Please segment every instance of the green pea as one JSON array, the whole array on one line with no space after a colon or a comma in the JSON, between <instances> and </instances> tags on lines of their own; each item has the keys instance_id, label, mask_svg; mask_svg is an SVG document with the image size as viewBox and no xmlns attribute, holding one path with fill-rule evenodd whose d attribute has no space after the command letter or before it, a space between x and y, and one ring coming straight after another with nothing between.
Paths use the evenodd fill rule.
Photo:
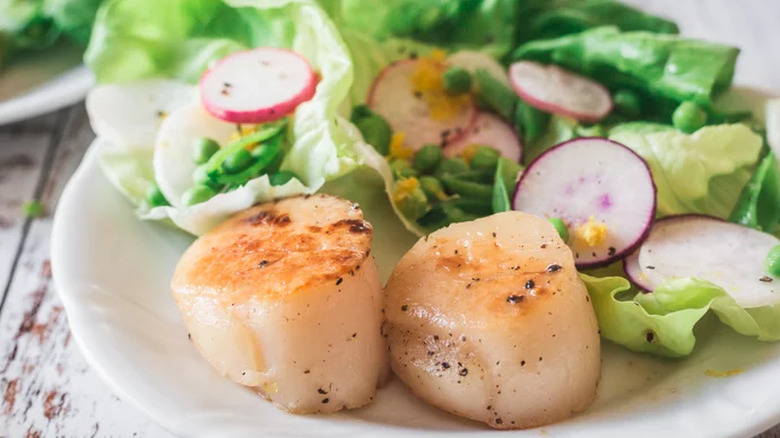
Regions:
<instances>
[{"instance_id":1,"label":"green pea","mask_svg":"<svg viewBox=\"0 0 780 438\"><path fill-rule=\"evenodd\" d=\"M389 149L392 138L392 129L386 120L381 116L373 114L367 117L360 118L354 122L356 126L360 131L366 142L374 147L380 154L385 155L389 154Z\"/></svg>"},{"instance_id":2,"label":"green pea","mask_svg":"<svg viewBox=\"0 0 780 438\"><path fill-rule=\"evenodd\" d=\"M354 107L352 111L350 119L353 123L362 118L373 116L375 113L371 110L369 106L364 104L362 104Z\"/></svg>"},{"instance_id":3,"label":"green pea","mask_svg":"<svg viewBox=\"0 0 780 438\"><path fill-rule=\"evenodd\" d=\"M641 114L642 110L641 100L635 92L627 89L618 89L613 96L613 102L616 111L630 118L636 118Z\"/></svg>"},{"instance_id":4,"label":"green pea","mask_svg":"<svg viewBox=\"0 0 780 438\"><path fill-rule=\"evenodd\" d=\"M472 83L472 79L470 73L465 69L457 67L451 67L446 70L442 77L445 90L454 95L464 94L470 92Z\"/></svg>"},{"instance_id":5,"label":"green pea","mask_svg":"<svg viewBox=\"0 0 780 438\"><path fill-rule=\"evenodd\" d=\"M766 260L766 270L771 276L776 277L780 277L780 245L776 245L771 249L767 255Z\"/></svg>"},{"instance_id":6,"label":"green pea","mask_svg":"<svg viewBox=\"0 0 780 438\"><path fill-rule=\"evenodd\" d=\"M393 173L397 179L401 179L413 177L419 176L417 170L412 167L410 163L406 160L400 159L395 159L390 162L390 166Z\"/></svg>"},{"instance_id":7,"label":"green pea","mask_svg":"<svg viewBox=\"0 0 780 438\"><path fill-rule=\"evenodd\" d=\"M705 125L707 120L707 113L700 106L695 103L690 101L687 101L680 104L675 110L672 115L672 120L674 127L686 133L690 133L694 132Z\"/></svg>"},{"instance_id":8,"label":"green pea","mask_svg":"<svg viewBox=\"0 0 780 438\"><path fill-rule=\"evenodd\" d=\"M456 157L454 158L450 158L443 160L436 170L435 175L439 178L444 175L448 174L453 175L461 174L469 171L468 165L464 159L460 157Z\"/></svg>"},{"instance_id":9,"label":"green pea","mask_svg":"<svg viewBox=\"0 0 780 438\"><path fill-rule=\"evenodd\" d=\"M432 173L440 164L443 158L442 149L436 145L426 145L416 152L415 156L413 158L413 167L421 173Z\"/></svg>"},{"instance_id":10,"label":"green pea","mask_svg":"<svg viewBox=\"0 0 780 438\"><path fill-rule=\"evenodd\" d=\"M493 174L496 168L500 154L493 148L485 146L480 146L472 158L470 164L470 168L473 170Z\"/></svg>"},{"instance_id":11,"label":"green pea","mask_svg":"<svg viewBox=\"0 0 780 438\"><path fill-rule=\"evenodd\" d=\"M238 173L248 168L252 163L254 161L251 153L244 148L238 148L231 154L225 157L224 161L222 162L222 166L225 172L229 174Z\"/></svg>"},{"instance_id":12,"label":"green pea","mask_svg":"<svg viewBox=\"0 0 780 438\"><path fill-rule=\"evenodd\" d=\"M486 184L463 180L453 175L443 175L441 179L444 185L449 192L459 195L465 198L470 198L484 200L488 203L490 203L492 199L493 189L492 184Z\"/></svg>"},{"instance_id":13,"label":"green pea","mask_svg":"<svg viewBox=\"0 0 780 438\"><path fill-rule=\"evenodd\" d=\"M153 207L170 205L169 203L156 184L149 187L146 192L146 200L149 206Z\"/></svg>"},{"instance_id":14,"label":"green pea","mask_svg":"<svg viewBox=\"0 0 780 438\"><path fill-rule=\"evenodd\" d=\"M565 242L569 242L569 232L567 227L563 220L559 218L550 218L549 221L553 226L556 230L561 238Z\"/></svg>"},{"instance_id":15,"label":"green pea","mask_svg":"<svg viewBox=\"0 0 780 438\"><path fill-rule=\"evenodd\" d=\"M210 178L208 174L208 164L204 164L197 167L193 172L193 178L192 180L195 185L206 185L218 191L221 187L221 185L217 183Z\"/></svg>"},{"instance_id":16,"label":"green pea","mask_svg":"<svg viewBox=\"0 0 780 438\"><path fill-rule=\"evenodd\" d=\"M495 78L486 69L477 69L474 76L476 84L476 94L477 100L480 106L488 109L506 119L512 119L514 115L519 98L513 90L501 81Z\"/></svg>"},{"instance_id":17,"label":"green pea","mask_svg":"<svg viewBox=\"0 0 780 438\"><path fill-rule=\"evenodd\" d=\"M216 193L212 188L205 185L196 185L186 190L182 197L182 202L185 206L189 206L201 203L207 201L216 195Z\"/></svg>"},{"instance_id":18,"label":"green pea","mask_svg":"<svg viewBox=\"0 0 780 438\"><path fill-rule=\"evenodd\" d=\"M432 176L421 176L419 180L421 188L426 195L430 199L437 199L442 200L447 198L444 188L441 182L436 178Z\"/></svg>"},{"instance_id":19,"label":"green pea","mask_svg":"<svg viewBox=\"0 0 780 438\"><path fill-rule=\"evenodd\" d=\"M530 106L522 100L518 99L514 115L514 124L521 134L525 144L530 144L546 132L551 118L550 114L542 111Z\"/></svg>"},{"instance_id":20,"label":"green pea","mask_svg":"<svg viewBox=\"0 0 780 438\"><path fill-rule=\"evenodd\" d=\"M294 178L298 179L295 174L289 171L279 171L270 176L270 182L272 186L280 186L285 184Z\"/></svg>"},{"instance_id":21,"label":"green pea","mask_svg":"<svg viewBox=\"0 0 780 438\"><path fill-rule=\"evenodd\" d=\"M197 164L203 164L207 162L220 148L219 144L212 139L206 137L202 137L195 140L192 145L192 159Z\"/></svg>"}]
</instances>

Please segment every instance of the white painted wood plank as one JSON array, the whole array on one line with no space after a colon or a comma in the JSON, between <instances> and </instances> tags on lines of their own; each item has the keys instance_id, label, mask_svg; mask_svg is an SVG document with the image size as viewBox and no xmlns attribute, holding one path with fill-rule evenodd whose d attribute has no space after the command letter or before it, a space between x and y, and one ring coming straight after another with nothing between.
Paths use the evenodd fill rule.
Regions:
<instances>
[{"instance_id":1,"label":"white painted wood plank","mask_svg":"<svg viewBox=\"0 0 780 438\"><path fill-rule=\"evenodd\" d=\"M54 114L33 121L0 130L0 299L5 290L25 227L26 219L22 213L22 204L33 198L40 179L42 167L51 142L51 132L58 116Z\"/></svg>"},{"instance_id":2,"label":"white painted wood plank","mask_svg":"<svg viewBox=\"0 0 780 438\"><path fill-rule=\"evenodd\" d=\"M89 368L70 335L66 318L51 280L49 260L49 242L51 230L51 217L34 220L30 226L4 307L0 313L0 417L0 436L17 437L45 437L136 436L163 437L171 436L144 418L134 409L114 396L94 372ZM42 192L42 200L53 209L67 180L74 171L93 135L87 124L83 106L70 112L66 131L58 147Z\"/></svg>"}]
</instances>

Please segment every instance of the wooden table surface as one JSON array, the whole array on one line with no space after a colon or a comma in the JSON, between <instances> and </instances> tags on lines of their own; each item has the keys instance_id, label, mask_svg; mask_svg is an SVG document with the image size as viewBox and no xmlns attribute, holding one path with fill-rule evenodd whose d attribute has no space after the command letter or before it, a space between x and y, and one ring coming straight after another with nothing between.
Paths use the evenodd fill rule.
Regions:
<instances>
[{"instance_id":1,"label":"wooden table surface","mask_svg":"<svg viewBox=\"0 0 780 438\"><path fill-rule=\"evenodd\" d=\"M0 128L0 396L0 437L171 437L168 433L146 419L131 406L114 396L88 365L70 336L67 320L51 279L49 252L52 213L66 182L77 166L94 135L89 126L83 103L39 118ZM735 44L743 48L738 71L738 82L780 92L780 0L633 0L630 2L677 19L686 34ZM22 203L35 199L46 204L48 214L43 218L29 219L22 214ZM761 438L780 437L779 426L762 434Z\"/></svg>"}]
</instances>

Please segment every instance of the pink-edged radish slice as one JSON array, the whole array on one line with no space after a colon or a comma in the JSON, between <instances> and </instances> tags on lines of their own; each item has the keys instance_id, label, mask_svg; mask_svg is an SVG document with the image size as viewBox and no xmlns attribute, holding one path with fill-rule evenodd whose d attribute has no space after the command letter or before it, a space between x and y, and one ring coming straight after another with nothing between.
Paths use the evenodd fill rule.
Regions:
<instances>
[{"instance_id":1,"label":"pink-edged radish slice","mask_svg":"<svg viewBox=\"0 0 780 438\"><path fill-rule=\"evenodd\" d=\"M576 119L584 122L593 123L597 122L610 113L613 107L613 102L609 91L602 85L592 80L554 65L545 65L529 61L521 61L511 64L509 70L509 76L513 87L519 96L530 105L544 111Z\"/></svg>"},{"instance_id":2,"label":"pink-edged radish slice","mask_svg":"<svg viewBox=\"0 0 780 438\"><path fill-rule=\"evenodd\" d=\"M429 105L422 96L416 94L412 82L412 78L417 68L419 60L404 60L392 64L384 69L375 80L369 95L368 102L371 109L385 118L395 132L403 132L407 135L405 145L413 150L417 150L426 145L431 144L442 145L456 140L466 133L473 124L476 113L473 105L468 105L452 117L442 120L437 120L432 117Z\"/></svg>"},{"instance_id":3,"label":"pink-edged radish slice","mask_svg":"<svg viewBox=\"0 0 780 438\"><path fill-rule=\"evenodd\" d=\"M713 217L697 215L683 215L664 218L656 222L639 250L639 266L653 288L670 279L691 277L708 281L722 288L743 308L763 307L780 303L780 279L771 278L765 270L765 260L769 251L780 242L775 236Z\"/></svg>"},{"instance_id":4,"label":"pink-edged radish slice","mask_svg":"<svg viewBox=\"0 0 780 438\"><path fill-rule=\"evenodd\" d=\"M631 282L641 290L645 292L650 292L654 289L653 285L643 271L639 263L639 251L635 251L623 260L623 268L626 275Z\"/></svg>"},{"instance_id":5,"label":"pink-edged radish slice","mask_svg":"<svg viewBox=\"0 0 780 438\"><path fill-rule=\"evenodd\" d=\"M649 230L656 211L656 189L649 169L645 161L630 149L618 143L602 138L579 138L558 145L548 150L529 165L518 183L513 200L513 209L550 218L556 217L562 219L570 229L569 245L574 253L576 265L580 268L604 266L629 254L643 241Z\"/></svg>"},{"instance_id":6,"label":"pink-edged radish slice","mask_svg":"<svg viewBox=\"0 0 780 438\"><path fill-rule=\"evenodd\" d=\"M472 145L487 146L491 147L497 150L501 156L516 162L520 161L522 157L523 146L514 128L503 119L490 113L481 112L477 114L474 124L465 135L456 141L445 146L444 151L444 155L448 157L453 157L462 153L464 149Z\"/></svg>"},{"instance_id":7,"label":"pink-edged radish slice","mask_svg":"<svg viewBox=\"0 0 780 438\"><path fill-rule=\"evenodd\" d=\"M256 124L273 121L292 113L298 105L311 99L315 93L317 81L316 75L308 61L300 55L288 50L276 48L258 48L232 54L222 59L204 74L200 81L200 90L202 103L209 113L222 120L232 123L247 123Z\"/></svg>"},{"instance_id":8,"label":"pink-edged radish slice","mask_svg":"<svg viewBox=\"0 0 780 438\"><path fill-rule=\"evenodd\" d=\"M495 79L509 87L511 86L507 73L507 69L492 57L482 52L470 50L462 50L452 54L446 58L446 64L450 66L463 68L473 74L477 69L485 69Z\"/></svg>"}]
</instances>

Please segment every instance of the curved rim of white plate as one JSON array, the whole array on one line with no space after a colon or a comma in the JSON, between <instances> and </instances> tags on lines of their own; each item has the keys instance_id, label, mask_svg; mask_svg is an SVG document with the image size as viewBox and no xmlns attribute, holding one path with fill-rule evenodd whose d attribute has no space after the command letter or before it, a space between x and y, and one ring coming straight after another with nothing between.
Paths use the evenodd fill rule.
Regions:
<instances>
[{"instance_id":1,"label":"curved rim of white plate","mask_svg":"<svg viewBox=\"0 0 780 438\"><path fill-rule=\"evenodd\" d=\"M143 398L127 392L125 388L112 372L99 354L94 354L94 349L89 347L97 340L91 338L89 321L81 316L77 294L73 288L77 287L67 274L69 259L64 236L68 235L67 224L62 218L59 208L54 217L51 246L53 275L57 290L67 314L72 334L80 350L91 367L110 388L113 392L136 408L144 415L173 434L186 436L192 433L185 425L188 419L184 416L169 416L150 408ZM749 419L726 430L719 435L705 435L712 438L752 437L780 423L780 396L753 409ZM82 184L89 183L88 179L97 166L98 140L95 140L63 192L60 204L65 205L75 202ZM485 430L474 434L491 433L502 433L498 431ZM464 436L470 433L458 433Z\"/></svg>"},{"instance_id":2,"label":"curved rim of white plate","mask_svg":"<svg viewBox=\"0 0 780 438\"><path fill-rule=\"evenodd\" d=\"M58 75L46 82L34 88L23 94L4 101L0 101L0 125L8 124L54 111L81 101L95 82L93 73L85 66L81 65Z\"/></svg>"},{"instance_id":3,"label":"curved rim of white plate","mask_svg":"<svg viewBox=\"0 0 780 438\"><path fill-rule=\"evenodd\" d=\"M170 418L160 414L141 401L125 391L124 386L118 382L99 358L95 356L82 337L82 333L88 333L89 327L84 318L76 317L79 312L78 302L73 291L75 287L64 272L67 264L61 261L68 260L62 237L68 232L64 229L59 207L54 215L51 240L52 276L59 296L65 310L72 337L88 364L107 385L111 391L123 400L128 402L145 416L171 433L178 435L183 435L187 432L173 426L182 423L169 422ZM78 196L78 188L82 180L86 179L91 166L97 166L97 159L99 139L95 139L91 144L84 157L63 191L58 205L69 204L74 197Z\"/></svg>"}]
</instances>

